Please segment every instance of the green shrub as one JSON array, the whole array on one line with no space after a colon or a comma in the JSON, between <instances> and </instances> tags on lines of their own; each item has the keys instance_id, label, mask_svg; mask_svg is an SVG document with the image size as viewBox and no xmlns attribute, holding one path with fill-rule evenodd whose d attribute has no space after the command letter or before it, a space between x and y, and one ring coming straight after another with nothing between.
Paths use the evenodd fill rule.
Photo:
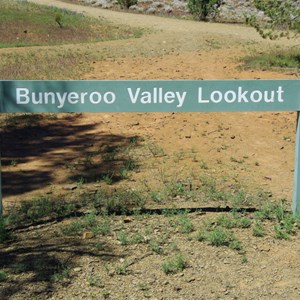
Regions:
<instances>
[{"instance_id":1,"label":"green shrub","mask_svg":"<svg viewBox=\"0 0 300 300\"><path fill-rule=\"evenodd\" d=\"M5 223L5 219L4 218L0 216L0 243L2 243L6 241L11 237L11 233L10 232L7 228Z\"/></svg>"},{"instance_id":2,"label":"green shrub","mask_svg":"<svg viewBox=\"0 0 300 300\"><path fill-rule=\"evenodd\" d=\"M174 257L164 262L163 261L162 268L166 275L167 274L175 273L179 272L183 270L187 267L187 263L185 258L184 258L182 254L179 254Z\"/></svg>"},{"instance_id":3,"label":"green shrub","mask_svg":"<svg viewBox=\"0 0 300 300\"><path fill-rule=\"evenodd\" d=\"M0 282L3 282L7 280L8 276L6 272L2 271L0 271Z\"/></svg>"},{"instance_id":4,"label":"green shrub","mask_svg":"<svg viewBox=\"0 0 300 300\"><path fill-rule=\"evenodd\" d=\"M218 13L218 9L220 6L222 2L221 0L189 0L187 6L191 14L201 21L206 21L209 17L213 19L215 19Z\"/></svg>"},{"instance_id":5,"label":"green shrub","mask_svg":"<svg viewBox=\"0 0 300 300\"><path fill-rule=\"evenodd\" d=\"M131 7L129 6L135 5L137 4L137 0L117 0L118 4L122 7L121 8L129 9Z\"/></svg>"}]
</instances>

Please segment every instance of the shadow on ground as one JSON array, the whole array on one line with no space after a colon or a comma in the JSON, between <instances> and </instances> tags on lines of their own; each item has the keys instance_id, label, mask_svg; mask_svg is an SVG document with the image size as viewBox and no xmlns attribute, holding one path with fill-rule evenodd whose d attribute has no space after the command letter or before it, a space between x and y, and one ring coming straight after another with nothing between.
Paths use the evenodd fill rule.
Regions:
<instances>
[{"instance_id":1,"label":"shadow on ground","mask_svg":"<svg viewBox=\"0 0 300 300\"><path fill-rule=\"evenodd\" d=\"M73 277L79 275L73 270L76 265L76 258L82 256L88 256L107 261L114 259L121 259L114 252L110 245L101 242L101 250L97 249L97 243L76 238L52 238L51 241L40 238L38 239L32 238L26 242L26 246L22 246L21 242L14 242L0 250L0 270L4 270L9 275L4 286L0 284L0 299L5 300L10 299L15 294L23 294L24 298L45 299L47 294L55 291L57 284L69 285Z\"/></svg>"},{"instance_id":2,"label":"shadow on ground","mask_svg":"<svg viewBox=\"0 0 300 300\"><path fill-rule=\"evenodd\" d=\"M2 166L5 168L2 174L4 196L15 196L49 186L57 180L55 172L63 170L65 180L64 184L78 181L91 182L102 180L104 176L108 176L111 181L116 182L123 179L119 174L119 170L126 158L126 157L119 155L123 149L129 146L136 137L108 134L105 130L105 125L103 125L103 131L96 133L92 132L96 126L90 124L86 125L78 124L82 114L71 113L62 118L58 118L53 114L46 114L42 115L28 114L13 115L3 122L1 137ZM25 165L30 161L30 169Z\"/></svg>"}]
</instances>

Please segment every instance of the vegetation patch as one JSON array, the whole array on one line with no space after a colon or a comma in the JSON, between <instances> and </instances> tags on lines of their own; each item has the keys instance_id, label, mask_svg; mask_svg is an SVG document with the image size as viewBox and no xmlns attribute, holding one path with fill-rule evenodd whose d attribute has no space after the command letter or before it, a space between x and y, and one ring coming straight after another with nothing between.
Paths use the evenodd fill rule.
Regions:
<instances>
[{"instance_id":1,"label":"vegetation patch","mask_svg":"<svg viewBox=\"0 0 300 300\"><path fill-rule=\"evenodd\" d=\"M245 65L242 67L249 69L257 69L280 70L293 69L296 71L300 71L300 51L299 47L295 47L288 49L279 49L275 50L265 53L259 54L255 54L244 58Z\"/></svg>"},{"instance_id":2,"label":"vegetation patch","mask_svg":"<svg viewBox=\"0 0 300 300\"><path fill-rule=\"evenodd\" d=\"M49 7L40 6L22 1L7 1L5 0L1 1L0 20L1 18L0 28L0 36L1 34L0 48L7 47L17 47L39 45L50 45L72 43L78 43L100 41L120 39L132 37L140 37L142 30L116 26L102 20L98 20L86 17L84 15L72 12L68 10Z\"/></svg>"}]
</instances>

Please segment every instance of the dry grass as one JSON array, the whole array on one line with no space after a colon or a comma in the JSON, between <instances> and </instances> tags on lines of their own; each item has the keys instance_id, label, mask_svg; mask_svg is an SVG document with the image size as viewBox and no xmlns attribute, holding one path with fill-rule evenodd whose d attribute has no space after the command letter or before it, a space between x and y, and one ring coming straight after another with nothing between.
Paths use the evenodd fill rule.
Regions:
<instances>
[{"instance_id":1,"label":"dry grass","mask_svg":"<svg viewBox=\"0 0 300 300\"><path fill-rule=\"evenodd\" d=\"M5 0L0 3L0 33L1 39L0 44L0 48L7 47L18 47L38 45L51 45L71 43L77 43L112 40L133 37L139 37L141 34L141 30L128 27L126 28L113 25L103 20L98 20L86 17L84 15L65 10L40 6L25 2L7 1Z\"/></svg>"}]
</instances>

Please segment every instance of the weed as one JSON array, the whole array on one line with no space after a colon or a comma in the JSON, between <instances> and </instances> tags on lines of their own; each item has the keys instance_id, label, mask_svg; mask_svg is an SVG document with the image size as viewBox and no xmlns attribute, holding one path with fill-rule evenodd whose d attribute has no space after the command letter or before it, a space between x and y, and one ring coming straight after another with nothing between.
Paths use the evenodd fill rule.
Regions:
<instances>
[{"instance_id":1,"label":"weed","mask_svg":"<svg viewBox=\"0 0 300 300\"><path fill-rule=\"evenodd\" d=\"M262 237L266 235L265 230L263 226L262 222L258 221L256 221L253 227L253 236L260 237Z\"/></svg>"},{"instance_id":2,"label":"weed","mask_svg":"<svg viewBox=\"0 0 300 300\"><path fill-rule=\"evenodd\" d=\"M189 182L185 182L178 180L170 181L166 186L166 192L168 196L173 198L178 196L182 196L187 197L191 194L191 185Z\"/></svg>"},{"instance_id":3,"label":"weed","mask_svg":"<svg viewBox=\"0 0 300 300\"><path fill-rule=\"evenodd\" d=\"M11 233L7 228L7 226L5 218L2 216L0 216L0 243L2 243L10 239L11 237Z\"/></svg>"},{"instance_id":4,"label":"weed","mask_svg":"<svg viewBox=\"0 0 300 300\"><path fill-rule=\"evenodd\" d=\"M177 222L179 226L179 229L181 233L190 233L194 230L194 226L191 220L188 216L187 213L184 213L177 218Z\"/></svg>"},{"instance_id":5,"label":"weed","mask_svg":"<svg viewBox=\"0 0 300 300\"><path fill-rule=\"evenodd\" d=\"M112 192L105 190L98 191L91 200L93 203L94 207L98 209L101 208L106 215L115 214L125 214L129 211L134 207L138 209L143 207L145 203L145 197L141 192L121 189L116 191Z\"/></svg>"},{"instance_id":6,"label":"weed","mask_svg":"<svg viewBox=\"0 0 300 300\"><path fill-rule=\"evenodd\" d=\"M123 167L120 167L119 171L120 175L121 178L124 179L128 179L129 177L129 173L127 169Z\"/></svg>"},{"instance_id":7,"label":"weed","mask_svg":"<svg viewBox=\"0 0 300 300\"><path fill-rule=\"evenodd\" d=\"M137 164L135 160L131 158L127 158L123 163L124 168L129 171L132 171L136 169L137 168Z\"/></svg>"},{"instance_id":8,"label":"weed","mask_svg":"<svg viewBox=\"0 0 300 300\"><path fill-rule=\"evenodd\" d=\"M184 158L184 152L185 151L181 150L179 151L174 154L174 162L177 163Z\"/></svg>"},{"instance_id":9,"label":"weed","mask_svg":"<svg viewBox=\"0 0 300 300\"><path fill-rule=\"evenodd\" d=\"M0 282L3 282L7 280L8 278L8 274L6 272L2 271L0 271Z\"/></svg>"},{"instance_id":10,"label":"weed","mask_svg":"<svg viewBox=\"0 0 300 300\"><path fill-rule=\"evenodd\" d=\"M58 271L52 275L51 280L54 282L60 282L70 277L70 273L71 269L66 265L62 264L58 266Z\"/></svg>"},{"instance_id":11,"label":"weed","mask_svg":"<svg viewBox=\"0 0 300 300\"><path fill-rule=\"evenodd\" d=\"M275 231L275 238L279 239L283 239L286 240L290 239L290 234L283 228L279 225L275 225L274 229Z\"/></svg>"},{"instance_id":12,"label":"weed","mask_svg":"<svg viewBox=\"0 0 300 300\"><path fill-rule=\"evenodd\" d=\"M99 251L106 249L105 248L104 244L100 242L98 243L96 243L95 248Z\"/></svg>"},{"instance_id":13,"label":"weed","mask_svg":"<svg viewBox=\"0 0 300 300\"><path fill-rule=\"evenodd\" d=\"M248 259L246 255L244 254L242 254L242 261L241 261L243 264L248 263ZM238 298L237 297L237 299L238 299Z\"/></svg>"},{"instance_id":14,"label":"weed","mask_svg":"<svg viewBox=\"0 0 300 300\"><path fill-rule=\"evenodd\" d=\"M84 216L84 220L83 220L85 227L92 227L96 225L97 223L97 219L96 221L97 215L94 213L89 213Z\"/></svg>"},{"instance_id":15,"label":"weed","mask_svg":"<svg viewBox=\"0 0 300 300\"><path fill-rule=\"evenodd\" d=\"M240 164L244 163L244 159L238 159L234 157L232 157L231 156L230 161Z\"/></svg>"},{"instance_id":16,"label":"weed","mask_svg":"<svg viewBox=\"0 0 300 300\"><path fill-rule=\"evenodd\" d=\"M157 145L153 144L148 144L148 148L151 153L154 157L161 157L166 155L164 149L161 147Z\"/></svg>"},{"instance_id":17,"label":"weed","mask_svg":"<svg viewBox=\"0 0 300 300\"><path fill-rule=\"evenodd\" d=\"M117 239L120 243L120 244L124 246L125 245L129 245L130 243L129 237L128 236L126 232L124 231L122 231L117 234Z\"/></svg>"},{"instance_id":18,"label":"weed","mask_svg":"<svg viewBox=\"0 0 300 300\"><path fill-rule=\"evenodd\" d=\"M233 237L229 245L229 247L233 250L240 251L244 250L243 249L242 243L238 240L234 238Z\"/></svg>"},{"instance_id":19,"label":"weed","mask_svg":"<svg viewBox=\"0 0 300 300\"><path fill-rule=\"evenodd\" d=\"M18 161L16 160L12 160L11 162L11 166L15 167L17 165Z\"/></svg>"},{"instance_id":20,"label":"weed","mask_svg":"<svg viewBox=\"0 0 300 300\"><path fill-rule=\"evenodd\" d=\"M151 200L157 203L160 203L164 201L166 197L165 193L161 191L150 191L149 194Z\"/></svg>"},{"instance_id":21,"label":"weed","mask_svg":"<svg viewBox=\"0 0 300 300\"><path fill-rule=\"evenodd\" d=\"M232 215L228 216L224 215L222 215L216 219L216 224L220 226L228 229L235 228L249 228L251 225L251 220L247 218L241 217L238 215Z\"/></svg>"},{"instance_id":22,"label":"weed","mask_svg":"<svg viewBox=\"0 0 300 300\"><path fill-rule=\"evenodd\" d=\"M245 68L268 69L299 69L300 67L299 48L295 47L294 48L284 49L278 49L270 51L268 53L260 54L262 53L257 54L244 58Z\"/></svg>"},{"instance_id":23,"label":"weed","mask_svg":"<svg viewBox=\"0 0 300 300\"><path fill-rule=\"evenodd\" d=\"M134 244L138 244L145 243L145 241L146 241L144 236L142 234L138 233L137 233L133 235L132 238L132 243Z\"/></svg>"},{"instance_id":24,"label":"weed","mask_svg":"<svg viewBox=\"0 0 300 300\"><path fill-rule=\"evenodd\" d=\"M72 222L71 224L61 227L61 230L63 234L69 236L73 236L80 235L84 228L84 225L79 221L75 221L77 222Z\"/></svg>"},{"instance_id":25,"label":"weed","mask_svg":"<svg viewBox=\"0 0 300 300\"><path fill-rule=\"evenodd\" d=\"M86 153L82 162L83 164L86 168L89 167L93 166L93 155L89 153L87 153L87 155Z\"/></svg>"},{"instance_id":26,"label":"weed","mask_svg":"<svg viewBox=\"0 0 300 300\"><path fill-rule=\"evenodd\" d=\"M201 160L200 163L200 168L204 170L208 170L208 166L206 162L203 160Z\"/></svg>"},{"instance_id":27,"label":"weed","mask_svg":"<svg viewBox=\"0 0 300 300\"><path fill-rule=\"evenodd\" d=\"M81 176L80 176L77 181L76 184L79 189L82 188L85 182L84 178Z\"/></svg>"},{"instance_id":28,"label":"weed","mask_svg":"<svg viewBox=\"0 0 300 300\"><path fill-rule=\"evenodd\" d=\"M243 254L243 247L241 242L236 238L232 232L224 229L220 227L217 227L210 231L201 232L201 231L197 233L196 237L198 241L207 241L210 245L218 247L225 246L237 251L241 254Z\"/></svg>"},{"instance_id":29,"label":"weed","mask_svg":"<svg viewBox=\"0 0 300 300\"><path fill-rule=\"evenodd\" d=\"M102 179L106 184L111 185L113 183L113 179L114 175L113 173L108 173L104 175L103 174Z\"/></svg>"},{"instance_id":30,"label":"weed","mask_svg":"<svg viewBox=\"0 0 300 300\"><path fill-rule=\"evenodd\" d=\"M145 283L139 283L138 285L138 289L142 291L149 291L150 289L149 285Z\"/></svg>"},{"instance_id":31,"label":"weed","mask_svg":"<svg viewBox=\"0 0 300 300\"><path fill-rule=\"evenodd\" d=\"M228 193L227 195L224 191L220 191L217 187L215 180L210 177L201 175L199 179L200 179L201 185L200 190L204 192L205 196L210 200L216 200L227 201L228 197Z\"/></svg>"},{"instance_id":32,"label":"weed","mask_svg":"<svg viewBox=\"0 0 300 300\"><path fill-rule=\"evenodd\" d=\"M149 248L155 253L161 255L164 253L163 247L162 247L158 241L151 239L148 244L149 244Z\"/></svg>"},{"instance_id":33,"label":"weed","mask_svg":"<svg viewBox=\"0 0 300 300\"><path fill-rule=\"evenodd\" d=\"M198 231L196 234L196 239L201 242L206 241L207 237L207 235L205 231Z\"/></svg>"},{"instance_id":34,"label":"weed","mask_svg":"<svg viewBox=\"0 0 300 300\"><path fill-rule=\"evenodd\" d=\"M90 275L88 278L88 282L90 286L92 286L102 288L103 286L102 282L101 284L101 280L100 276L96 275Z\"/></svg>"},{"instance_id":35,"label":"weed","mask_svg":"<svg viewBox=\"0 0 300 300\"><path fill-rule=\"evenodd\" d=\"M115 272L118 275L127 275L129 271L128 268L129 265L128 264L125 260L124 262L117 266L116 265Z\"/></svg>"},{"instance_id":36,"label":"weed","mask_svg":"<svg viewBox=\"0 0 300 300\"><path fill-rule=\"evenodd\" d=\"M260 209L255 213L255 217L259 220L272 220L274 217L274 204L268 203L267 203Z\"/></svg>"},{"instance_id":37,"label":"weed","mask_svg":"<svg viewBox=\"0 0 300 300\"><path fill-rule=\"evenodd\" d=\"M234 196L229 197L231 203L234 208L242 208L240 207L251 205L253 202L253 198L252 196L247 194L244 190L239 190L238 192L233 195Z\"/></svg>"},{"instance_id":38,"label":"weed","mask_svg":"<svg viewBox=\"0 0 300 300\"><path fill-rule=\"evenodd\" d=\"M22 201L20 206L17 210L20 219L22 219L26 221L35 222L44 218L48 218L52 216L57 217L63 216L75 211L76 209L76 203L69 203L64 200L64 198L52 199L48 197L42 196L40 197L31 199L31 200Z\"/></svg>"},{"instance_id":39,"label":"weed","mask_svg":"<svg viewBox=\"0 0 300 300\"><path fill-rule=\"evenodd\" d=\"M171 274L177 273L183 270L187 267L187 262L186 260L181 253L179 253L174 257L167 260L163 262L162 267L163 270L165 274Z\"/></svg>"},{"instance_id":40,"label":"weed","mask_svg":"<svg viewBox=\"0 0 300 300\"><path fill-rule=\"evenodd\" d=\"M108 291L105 287L102 292L103 297L104 299L108 299L110 296L110 294L109 289Z\"/></svg>"},{"instance_id":41,"label":"weed","mask_svg":"<svg viewBox=\"0 0 300 300\"><path fill-rule=\"evenodd\" d=\"M129 211L131 207L143 208L144 204L145 204L145 200L142 194L138 192L134 191L129 191L121 190L112 195L112 197L107 200L107 204L106 209L107 213L111 214L112 213L120 213L125 214Z\"/></svg>"},{"instance_id":42,"label":"weed","mask_svg":"<svg viewBox=\"0 0 300 300\"><path fill-rule=\"evenodd\" d=\"M110 234L111 230L110 220L109 218L105 218L103 221L97 222L97 224L91 228L93 234L96 235L100 234L104 236Z\"/></svg>"},{"instance_id":43,"label":"weed","mask_svg":"<svg viewBox=\"0 0 300 300\"><path fill-rule=\"evenodd\" d=\"M62 14L58 12L59 13L56 13L55 17L55 21L59 26L62 30L63 26L64 28L63 23L63 18Z\"/></svg>"},{"instance_id":44,"label":"weed","mask_svg":"<svg viewBox=\"0 0 300 300\"><path fill-rule=\"evenodd\" d=\"M221 228L217 228L207 234L207 240L211 245L219 247L222 246L229 246L233 238L231 234L229 234L229 232Z\"/></svg>"}]
</instances>

